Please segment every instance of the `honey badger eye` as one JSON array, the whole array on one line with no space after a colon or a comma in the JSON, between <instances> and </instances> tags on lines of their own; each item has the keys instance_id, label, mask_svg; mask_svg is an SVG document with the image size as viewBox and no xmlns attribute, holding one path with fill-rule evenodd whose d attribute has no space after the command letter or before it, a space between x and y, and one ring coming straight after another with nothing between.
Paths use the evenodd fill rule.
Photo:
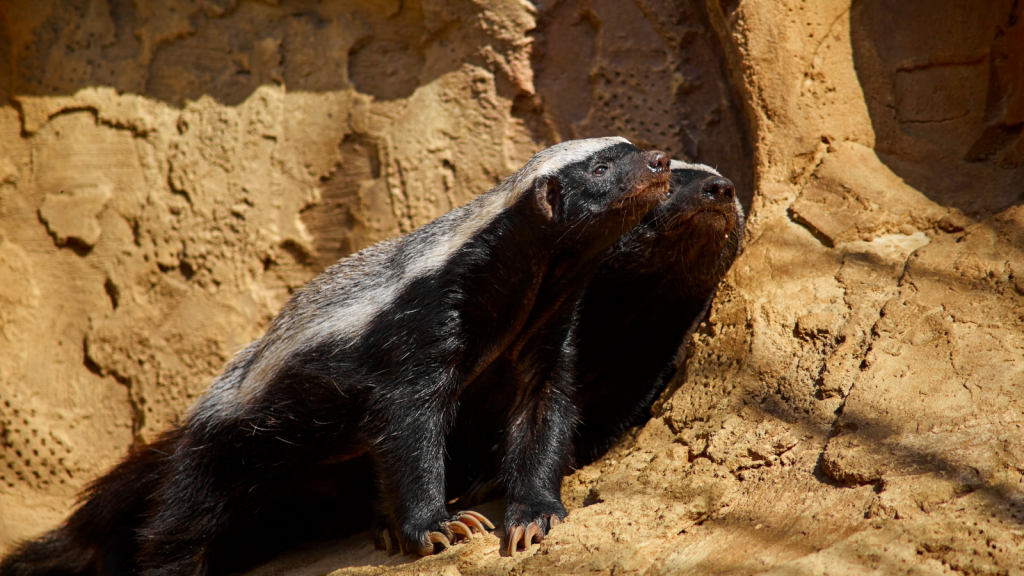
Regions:
<instances>
[{"instance_id":1,"label":"honey badger eye","mask_svg":"<svg viewBox=\"0 0 1024 576\"><path fill-rule=\"evenodd\" d=\"M599 165L593 169L593 174L599 176L600 176L606 173L608 169L608 165Z\"/></svg>"}]
</instances>

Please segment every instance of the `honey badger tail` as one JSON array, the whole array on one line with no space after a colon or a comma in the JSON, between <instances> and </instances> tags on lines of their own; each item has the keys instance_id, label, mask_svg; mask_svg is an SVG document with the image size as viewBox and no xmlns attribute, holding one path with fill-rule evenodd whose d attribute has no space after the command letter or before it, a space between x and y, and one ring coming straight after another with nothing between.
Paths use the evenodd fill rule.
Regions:
<instances>
[{"instance_id":1,"label":"honey badger tail","mask_svg":"<svg viewBox=\"0 0 1024 576\"><path fill-rule=\"evenodd\" d=\"M83 504L67 520L61 527L35 540L24 542L0 562L0 576L58 576L87 575L117 576L136 574L135 557L138 550L136 531L146 511L148 500L161 478L162 460L171 452L179 434L177 429L166 433L156 441L130 454L112 470L94 482L82 495Z\"/></svg>"},{"instance_id":2,"label":"honey badger tail","mask_svg":"<svg viewBox=\"0 0 1024 576\"><path fill-rule=\"evenodd\" d=\"M24 543L0 564L0 576L71 575L95 573L90 551L76 543L63 528L53 531L36 540Z\"/></svg>"}]
</instances>

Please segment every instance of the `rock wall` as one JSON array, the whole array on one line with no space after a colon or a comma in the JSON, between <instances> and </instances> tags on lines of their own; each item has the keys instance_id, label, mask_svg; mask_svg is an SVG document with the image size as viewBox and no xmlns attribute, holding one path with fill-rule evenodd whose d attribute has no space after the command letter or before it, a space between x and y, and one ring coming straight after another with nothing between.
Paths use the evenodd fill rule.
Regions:
<instances>
[{"instance_id":1,"label":"rock wall","mask_svg":"<svg viewBox=\"0 0 1024 576\"><path fill-rule=\"evenodd\" d=\"M533 554L499 558L493 536L417 562L373 552L364 536L288 557L261 569L266 574L419 572L508 573L1016 573L1024 562L1024 55L1024 6L1015 0L970 1L729 0L369 1L144 0L10 1L0 6L0 390L0 549L56 525L71 507L75 493L128 450L174 422L234 351L258 336L292 291L342 255L420 225L492 186L542 147L563 139L611 134L715 166L735 181L751 214L745 253L730 272L706 321L687 345L688 361L646 426L624 439L607 457L567 478L562 491L572 514Z\"/></svg>"}]
</instances>

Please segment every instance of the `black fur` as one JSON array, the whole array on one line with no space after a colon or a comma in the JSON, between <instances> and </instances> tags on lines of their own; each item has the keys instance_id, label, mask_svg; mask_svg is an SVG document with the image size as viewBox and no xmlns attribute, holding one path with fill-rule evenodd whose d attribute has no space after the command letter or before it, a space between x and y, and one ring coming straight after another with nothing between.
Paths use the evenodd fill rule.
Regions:
<instances>
[{"instance_id":1,"label":"black fur","mask_svg":"<svg viewBox=\"0 0 1024 576\"><path fill-rule=\"evenodd\" d=\"M89 488L83 503L60 529L22 546L0 563L0 575L87 574L201 575L226 573L237 568L239 545L252 549L241 537L295 503L294 490L306 481L315 485L355 464L352 488L358 491L365 466L373 468L377 492L373 514L379 532L394 538L404 551L428 553L434 549L428 535L435 532L455 541L445 503L444 441L459 411L460 396L494 360L515 368L488 382L508 402L507 421L488 424L508 430L502 449L501 477L509 495L510 515L527 520L565 513L559 498L560 477L572 455L572 346L568 346L580 286L607 247L635 225L667 193L667 160L662 153L642 152L622 140L546 173L543 162L572 151L571 145L542 152L521 171L465 207L453 211L405 237L380 244L340 262L296 293L273 321L265 336L239 353L179 426L129 457ZM342 499L369 499L365 489Z\"/></svg>"},{"instance_id":2,"label":"black fur","mask_svg":"<svg viewBox=\"0 0 1024 576\"><path fill-rule=\"evenodd\" d=\"M573 338L574 375L562 375L574 384L565 401L578 421L571 439L575 465L589 464L603 453L626 430L650 417L650 408L679 367L677 355L688 334L704 316L721 279L741 250L745 218L730 182L704 166L673 162L670 199L650 210L642 223L611 246L588 284L578 307L574 309ZM501 422L507 406L515 405L505 387L483 384L491 379L501 381L507 374L532 371L536 362L520 358L518 366L502 358L468 389L454 430L449 439L450 496L465 505L479 503L502 488L501 444L510 432L488 426L488 422ZM538 340L532 343L537 350L554 344L556 337L549 342Z\"/></svg>"}]
</instances>

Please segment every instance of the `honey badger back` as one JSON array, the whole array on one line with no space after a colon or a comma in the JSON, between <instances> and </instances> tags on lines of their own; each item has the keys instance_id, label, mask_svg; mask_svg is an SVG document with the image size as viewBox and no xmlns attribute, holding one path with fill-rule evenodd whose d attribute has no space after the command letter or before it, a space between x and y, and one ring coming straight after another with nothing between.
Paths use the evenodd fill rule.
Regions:
<instances>
[{"instance_id":1,"label":"honey badger back","mask_svg":"<svg viewBox=\"0 0 1024 576\"><path fill-rule=\"evenodd\" d=\"M376 245L338 263L295 294L271 324L265 336L239 353L176 429L131 456L92 486L83 505L57 530L18 549L0 564L0 575L57 574L203 574L227 572L225 546L240 518L256 516L262 505L317 463L365 455L373 464L378 484L376 515L381 538L398 544L403 550L425 553L469 530L445 511L444 443L461 391L523 334L535 333L566 306L561 290L594 265L594 257L637 223L667 192L668 162L662 153L642 152L620 137L567 142L540 152L520 171L476 200L401 238ZM522 442L509 442L504 456L515 468L504 477L510 494L533 493L537 478L559 477L572 448L565 436L571 429L552 408L551 418L526 421L520 409L507 426L550 443L552 460L536 461ZM555 400L565 360L556 354L545 366L547 371L523 386L518 397L526 404L572 409ZM557 487L549 482L538 489L560 509Z\"/></svg>"}]
</instances>

